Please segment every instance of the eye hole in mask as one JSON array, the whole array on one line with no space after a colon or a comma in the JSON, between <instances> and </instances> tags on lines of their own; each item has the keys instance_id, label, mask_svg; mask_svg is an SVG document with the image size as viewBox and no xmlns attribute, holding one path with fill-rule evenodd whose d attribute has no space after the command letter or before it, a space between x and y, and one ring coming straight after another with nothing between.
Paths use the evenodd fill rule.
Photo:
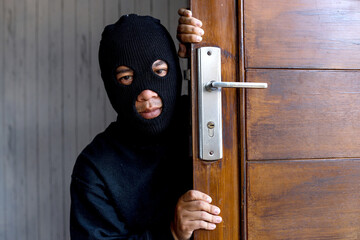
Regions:
<instances>
[{"instance_id":1,"label":"eye hole in mask","mask_svg":"<svg viewBox=\"0 0 360 240\"><path fill-rule=\"evenodd\" d=\"M133 83L134 75L134 71L130 68L126 66L118 66L116 70L116 79L120 84L125 85L131 85L132 81Z\"/></svg>"},{"instance_id":2,"label":"eye hole in mask","mask_svg":"<svg viewBox=\"0 0 360 240\"><path fill-rule=\"evenodd\" d=\"M165 61L158 59L160 60L157 60L153 63L152 68L153 72L157 75L161 77L163 77L167 75L168 71L168 65Z\"/></svg>"}]
</instances>

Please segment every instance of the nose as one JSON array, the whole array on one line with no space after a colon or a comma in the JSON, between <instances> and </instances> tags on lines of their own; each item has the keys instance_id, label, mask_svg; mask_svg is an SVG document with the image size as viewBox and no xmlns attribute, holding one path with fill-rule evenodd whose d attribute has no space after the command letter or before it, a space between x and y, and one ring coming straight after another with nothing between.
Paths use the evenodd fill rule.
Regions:
<instances>
[{"instance_id":1,"label":"nose","mask_svg":"<svg viewBox=\"0 0 360 240\"><path fill-rule=\"evenodd\" d=\"M139 95L138 94L137 101L141 102L139 101L146 101L154 97L158 97L158 94L155 92L151 90L146 90L142 91Z\"/></svg>"}]
</instances>

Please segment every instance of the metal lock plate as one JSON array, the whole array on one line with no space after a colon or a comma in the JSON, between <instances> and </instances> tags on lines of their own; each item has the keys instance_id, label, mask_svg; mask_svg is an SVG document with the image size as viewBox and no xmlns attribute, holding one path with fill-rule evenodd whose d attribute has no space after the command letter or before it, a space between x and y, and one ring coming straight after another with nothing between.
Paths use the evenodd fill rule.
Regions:
<instances>
[{"instance_id":1,"label":"metal lock plate","mask_svg":"<svg viewBox=\"0 0 360 240\"><path fill-rule=\"evenodd\" d=\"M209 161L218 160L223 158L223 151L222 147L223 143L222 136L222 125L221 88L210 91L206 90L206 84L212 81L221 82L221 49L217 47L202 47L197 49L198 69L198 95L199 117L199 154L200 159Z\"/></svg>"}]
</instances>

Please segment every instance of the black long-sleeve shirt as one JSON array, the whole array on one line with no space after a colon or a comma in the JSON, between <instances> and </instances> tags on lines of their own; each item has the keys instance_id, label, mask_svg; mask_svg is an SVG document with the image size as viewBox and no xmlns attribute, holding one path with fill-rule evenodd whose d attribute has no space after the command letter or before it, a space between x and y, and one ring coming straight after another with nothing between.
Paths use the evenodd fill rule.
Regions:
<instances>
[{"instance_id":1,"label":"black long-sleeve shirt","mask_svg":"<svg viewBox=\"0 0 360 240\"><path fill-rule=\"evenodd\" d=\"M87 146L79 156L73 170L71 186L71 236L72 240L94 239L98 240L143 239L154 239L161 240L173 239L170 229L170 224L178 198L187 190L191 188L191 163L188 154L186 142L182 136L170 135L163 138L143 141L141 138L138 142L132 138L129 142L127 137L122 135L126 131L119 123L114 122L104 132L96 136L94 140Z\"/></svg>"}]
</instances>

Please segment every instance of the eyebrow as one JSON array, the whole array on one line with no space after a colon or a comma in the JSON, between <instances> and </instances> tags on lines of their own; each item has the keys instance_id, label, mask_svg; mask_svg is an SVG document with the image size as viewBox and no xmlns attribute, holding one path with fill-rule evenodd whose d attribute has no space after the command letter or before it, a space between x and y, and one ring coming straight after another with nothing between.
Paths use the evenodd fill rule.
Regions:
<instances>
[{"instance_id":1,"label":"eyebrow","mask_svg":"<svg viewBox=\"0 0 360 240\"><path fill-rule=\"evenodd\" d=\"M161 65L166 64L166 62L162 60L159 61L154 63L153 66L156 67L160 66Z\"/></svg>"},{"instance_id":2,"label":"eyebrow","mask_svg":"<svg viewBox=\"0 0 360 240\"><path fill-rule=\"evenodd\" d=\"M118 74L121 73L125 73L132 72L132 70L130 69L122 69L120 70L116 70L117 75Z\"/></svg>"}]
</instances>

